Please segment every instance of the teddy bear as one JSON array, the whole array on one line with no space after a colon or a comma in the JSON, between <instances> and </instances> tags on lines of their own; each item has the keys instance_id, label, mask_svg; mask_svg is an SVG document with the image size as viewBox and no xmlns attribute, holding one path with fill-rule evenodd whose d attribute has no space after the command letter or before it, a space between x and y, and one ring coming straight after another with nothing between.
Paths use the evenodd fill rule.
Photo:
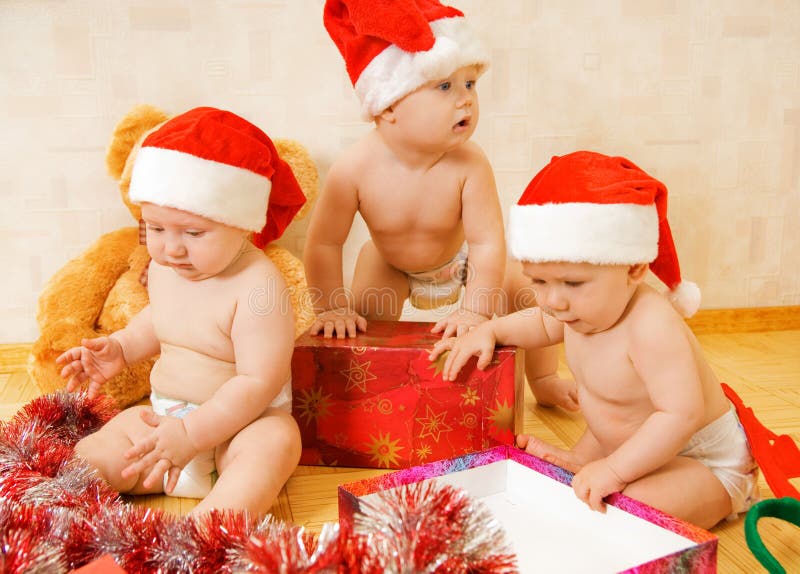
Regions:
<instances>
[{"instance_id":1,"label":"teddy bear","mask_svg":"<svg viewBox=\"0 0 800 574\"><path fill-rule=\"evenodd\" d=\"M80 344L81 339L107 335L126 326L129 320L148 303L148 294L142 278L150 259L138 227L127 227L104 234L84 252L67 263L46 284L39 298L37 320L41 335L32 348L28 363L28 371L41 393L49 393L64 388L66 382L59 376L60 368L54 360L67 349ZM141 207L130 202L128 194L132 168L138 150L145 137L170 118L165 112L151 105L139 105L132 109L116 126L106 156L106 163L110 175L118 181L122 199L135 221L140 221ZM270 243L263 251L281 271L286 281L295 315L296 336L306 330L314 320L314 314L307 288L302 262L287 250ZM293 140L274 140L279 154L290 166L308 201L294 218L299 220L308 213L318 193L318 175L315 164L304 147ZM104 383L104 392L121 408L134 404L150 393L149 374L154 363L153 359L126 367L119 375Z\"/></svg>"}]
</instances>

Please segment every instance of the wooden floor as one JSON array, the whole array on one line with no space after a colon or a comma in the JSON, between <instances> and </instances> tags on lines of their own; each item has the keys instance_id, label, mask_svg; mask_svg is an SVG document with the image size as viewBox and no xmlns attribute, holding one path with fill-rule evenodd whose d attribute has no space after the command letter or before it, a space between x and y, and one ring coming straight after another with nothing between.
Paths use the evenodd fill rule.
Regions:
<instances>
[{"instance_id":1,"label":"wooden floor","mask_svg":"<svg viewBox=\"0 0 800 574\"><path fill-rule=\"evenodd\" d=\"M733 387L766 425L779 434L788 433L800 445L800 330L735 333L708 333L709 329L700 325L695 329L712 365L719 377ZM337 520L337 484L380 474L386 471L317 467L299 467L285 487L272 511L278 517L317 531L323 523ZM0 419L7 419L23 404L38 394L34 384L24 371L29 345L0 345ZM561 446L569 446L579 437L583 428L582 418L559 410L538 408L526 388L525 430ZM747 548L743 532L743 518L723 524L713 530L719 537L719 571L723 573L736 572L764 572ZM760 531L767 546L789 572L800 572L800 528L772 519L763 519L760 523ZM186 513L196 504L194 500L152 496L139 498L136 503L162 508L175 513ZM760 484L763 498L773 496L762 478ZM569 374L562 365L563 374Z\"/></svg>"}]
</instances>

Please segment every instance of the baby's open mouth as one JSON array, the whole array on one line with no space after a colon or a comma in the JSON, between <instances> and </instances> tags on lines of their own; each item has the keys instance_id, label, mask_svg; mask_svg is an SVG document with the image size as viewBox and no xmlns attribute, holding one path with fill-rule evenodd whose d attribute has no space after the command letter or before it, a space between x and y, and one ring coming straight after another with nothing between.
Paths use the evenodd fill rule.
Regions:
<instances>
[{"instance_id":1,"label":"baby's open mouth","mask_svg":"<svg viewBox=\"0 0 800 574\"><path fill-rule=\"evenodd\" d=\"M469 117L465 117L465 118L458 122L454 127L468 127L470 123L470 119Z\"/></svg>"}]
</instances>

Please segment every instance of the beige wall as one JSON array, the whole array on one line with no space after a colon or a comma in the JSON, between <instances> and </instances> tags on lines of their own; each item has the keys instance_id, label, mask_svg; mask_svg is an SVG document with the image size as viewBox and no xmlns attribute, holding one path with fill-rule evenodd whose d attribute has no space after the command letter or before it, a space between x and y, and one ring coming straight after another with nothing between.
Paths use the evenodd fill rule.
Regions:
<instances>
[{"instance_id":1,"label":"beige wall","mask_svg":"<svg viewBox=\"0 0 800 574\"><path fill-rule=\"evenodd\" d=\"M671 192L670 217L685 276L701 284L705 308L800 304L800 4L795 0L453 0L468 16L493 53L493 67L478 83L483 114L475 137L493 162L504 209L513 203L534 173L553 156L582 148L626 155L666 183ZM0 265L0 341L34 340L36 298L47 278L102 233L132 223L104 169L104 148L116 121L135 103L148 102L177 113L201 104L229 108L256 122L274 137L292 137L307 145L324 175L339 150L369 128L358 120L358 109L341 60L321 23L323 0L1 0L0 5ZM347 270L366 232L359 225L347 245ZM281 242L299 254L305 228L299 225Z\"/></svg>"}]
</instances>

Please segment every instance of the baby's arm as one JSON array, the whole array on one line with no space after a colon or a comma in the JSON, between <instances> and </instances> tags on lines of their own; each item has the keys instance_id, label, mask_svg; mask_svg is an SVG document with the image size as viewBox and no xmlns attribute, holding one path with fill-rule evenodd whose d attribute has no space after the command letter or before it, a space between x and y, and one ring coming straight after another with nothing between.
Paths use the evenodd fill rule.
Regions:
<instances>
[{"instance_id":1,"label":"baby's arm","mask_svg":"<svg viewBox=\"0 0 800 574\"><path fill-rule=\"evenodd\" d=\"M629 357L637 373L645 385L654 410L634 434L609 456L609 463L627 483L659 468L677 455L703 421L705 407L700 376L691 344L686 335L682 319L670 309L654 309L652 314L637 316L631 328L631 337Z\"/></svg>"},{"instance_id":2,"label":"baby's arm","mask_svg":"<svg viewBox=\"0 0 800 574\"><path fill-rule=\"evenodd\" d=\"M114 333L110 337L119 342L124 354L125 364L131 365L160 353L160 342L156 335L152 321L150 304L132 318L125 328Z\"/></svg>"},{"instance_id":3,"label":"baby's arm","mask_svg":"<svg viewBox=\"0 0 800 574\"><path fill-rule=\"evenodd\" d=\"M56 364L64 365L60 374L64 378L68 378L67 391L74 391L85 381L89 381L88 393L91 398L97 396L102 384L117 375L126 366L148 358L158 353L160 346L153 329L149 305L132 318L128 325L123 329L114 333L109 336L83 340L81 346L72 348L66 351L56 359Z\"/></svg>"},{"instance_id":4,"label":"baby's arm","mask_svg":"<svg viewBox=\"0 0 800 574\"><path fill-rule=\"evenodd\" d=\"M309 290L313 299L312 303L318 316L311 328L311 333L316 334L323 330L326 338L336 333L340 339L347 335L355 337L357 329L366 330L366 320L355 312L354 303L343 287L342 248L351 228L358 206L358 196L350 160L344 158L331 167L325 182L325 187L314 211L309 225L304 252L304 264Z\"/></svg>"},{"instance_id":5,"label":"baby's arm","mask_svg":"<svg viewBox=\"0 0 800 574\"><path fill-rule=\"evenodd\" d=\"M462 215L465 238L467 242L471 272L465 287L464 302L465 309L489 318L495 313L505 270L506 254L502 213L497 193L496 185L491 167L483 152L476 148L473 168L465 183L462 195Z\"/></svg>"},{"instance_id":6,"label":"baby's arm","mask_svg":"<svg viewBox=\"0 0 800 574\"><path fill-rule=\"evenodd\" d=\"M464 149L469 155L470 169L462 190L462 222L468 249L468 260L469 270L461 309L441 321L434 327L433 332L443 331L443 337L462 334L465 330L492 316L498 310L506 260L503 220L493 173L490 164L480 148L475 146Z\"/></svg>"},{"instance_id":7,"label":"baby's arm","mask_svg":"<svg viewBox=\"0 0 800 574\"><path fill-rule=\"evenodd\" d=\"M523 310L509 315L487 321L457 339L447 338L436 343L429 357L433 361L446 350L450 351L443 368L442 375L444 380L454 380L463 366L473 356L478 356L477 368L483 369L490 363L495 345L508 345L526 348L535 348L552 345L563 341L563 324L555 319L546 315L538 307Z\"/></svg>"}]
</instances>

